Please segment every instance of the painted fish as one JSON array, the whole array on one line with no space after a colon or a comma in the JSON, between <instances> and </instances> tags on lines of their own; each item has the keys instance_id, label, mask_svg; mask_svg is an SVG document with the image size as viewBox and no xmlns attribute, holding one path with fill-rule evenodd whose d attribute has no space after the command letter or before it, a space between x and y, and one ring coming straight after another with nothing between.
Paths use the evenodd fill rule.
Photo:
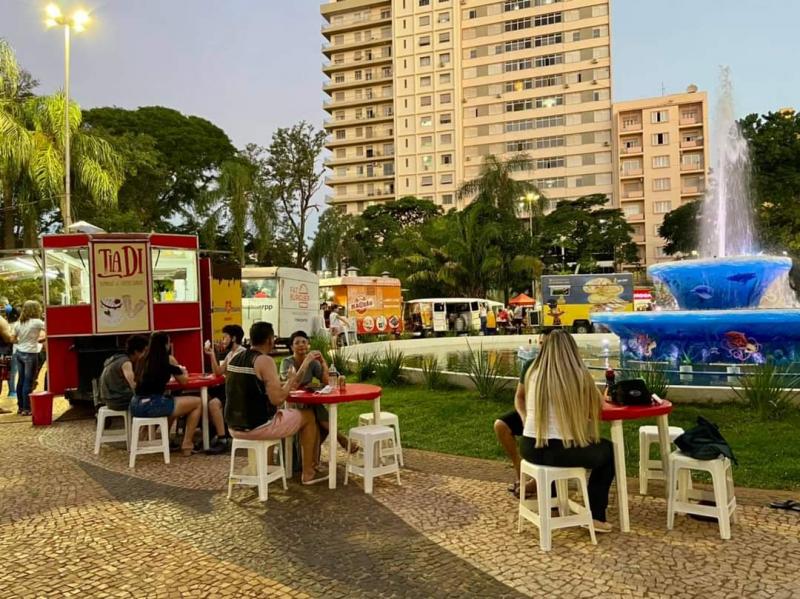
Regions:
<instances>
[{"instance_id":1,"label":"painted fish","mask_svg":"<svg viewBox=\"0 0 800 599\"><path fill-rule=\"evenodd\" d=\"M691 293L695 294L699 299L704 300L710 300L713 296L713 290L710 286L706 285L698 285L691 290Z\"/></svg>"},{"instance_id":2,"label":"painted fish","mask_svg":"<svg viewBox=\"0 0 800 599\"><path fill-rule=\"evenodd\" d=\"M745 283L750 280L756 277L755 273L738 273L727 277L729 281L740 283Z\"/></svg>"}]
</instances>

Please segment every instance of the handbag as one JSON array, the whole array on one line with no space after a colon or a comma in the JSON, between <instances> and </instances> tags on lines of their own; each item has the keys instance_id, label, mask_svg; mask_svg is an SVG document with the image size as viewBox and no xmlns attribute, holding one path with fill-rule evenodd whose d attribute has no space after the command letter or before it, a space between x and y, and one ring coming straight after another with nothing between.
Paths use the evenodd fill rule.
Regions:
<instances>
[{"instance_id":1,"label":"handbag","mask_svg":"<svg viewBox=\"0 0 800 599\"><path fill-rule=\"evenodd\" d=\"M615 383L613 401L618 404L632 406L649 405L652 403L651 394L644 380L640 378L622 380Z\"/></svg>"},{"instance_id":2,"label":"handbag","mask_svg":"<svg viewBox=\"0 0 800 599\"><path fill-rule=\"evenodd\" d=\"M716 459L721 455L730 459L733 463L738 465L738 461L728 443L721 434L717 425L698 415L695 427L687 430L674 440L674 444L685 454L693 458L701 460L711 460Z\"/></svg>"}]
</instances>

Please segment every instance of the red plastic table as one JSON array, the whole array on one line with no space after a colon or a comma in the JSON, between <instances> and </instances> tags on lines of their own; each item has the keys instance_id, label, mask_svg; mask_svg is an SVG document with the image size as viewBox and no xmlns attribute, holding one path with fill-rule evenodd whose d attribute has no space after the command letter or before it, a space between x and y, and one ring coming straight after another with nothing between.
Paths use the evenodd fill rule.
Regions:
<instances>
[{"instance_id":1,"label":"red plastic table","mask_svg":"<svg viewBox=\"0 0 800 599\"><path fill-rule=\"evenodd\" d=\"M221 375L198 373L189 373L187 383L181 383L173 378L167 385L167 389L185 391L199 390L202 404L202 424L203 446L204 450L208 450L210 446L209 421L208 410L208 388L224 384L225 382L225 377Z\"/></svg>"},{"instance_id":2,"label":"red plastic table","mask_svg":"<svg viewBox=\"0 0 800 599\"><path fill-rule=\"evenodd\" d=\"M611 433L614 450L616 480L620 518L620 527L623 532L630 532L624 440L622 425L625 420L635 420L655 417L657 421L662 466L665 482L665 488L669 490L669 479L668 457L671 450L670 446L668 416L673 408L672 403L661 399L662 403L643 406L624 406L604 401L601 418L611 423Z\"/></svg>"},{"instance_id":3,"label":"red plastic table","mask_svg":"<svg viewBox=\"0 0 800 599\"><path fill-rule=\"evenodd\" d=\"M374 422L378 423L380 419L380 402L382 390L380 386L357 383L347 383L345 390L336 390L329 394L318 394L307 391L296 391L291 394L289 401L297 403L321 405L325 405L329 412L329 431L328 435L329 451L329 465L328 480L330 489L336 489L337 435L337 407L339 403L347 403L357 401L373 401L373 408ZM285 444L285 460L287 471L287 477L291 472L292 456L291 437L288 437Z\"/></svg>"}]
</instances>

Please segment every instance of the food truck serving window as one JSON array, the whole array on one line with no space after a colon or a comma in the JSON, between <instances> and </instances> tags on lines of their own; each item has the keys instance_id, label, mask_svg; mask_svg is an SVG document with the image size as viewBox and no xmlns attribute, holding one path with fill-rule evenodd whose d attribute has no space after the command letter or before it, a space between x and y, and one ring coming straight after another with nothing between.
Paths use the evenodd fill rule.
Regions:
<instances>
[{"instance_id":1,"label":"food truck serving window","mask_svg":"<svg viewBox=\"0 0 800 599\"><path fill-rule=\"evenodd\" d=\"M195 250L154 248L152 252L153 292L155 302L199 302L198 295L197 255Z\"/></svg>"},{"instance_id":2,"label":"food truck serving window","mask_svg":"<svg viewBox=\"0 0 800 599\"><path fill-rule=\"evenodd\" d=\"M89 260L89 251L86 247L70 249L51 249L45 250L45 263L48 293L48 305L52 306L89 304L91 300Z\"/></svg>"},{"instance_id":3,"label":"food truck serving window","mask_svg":"<svg viewBox=\"0 0 800 599\"><path fill-rule=\"evenodd\" d=\"M242 279L242 299L265 298L277 298L277 279Z\"/></svg>"}]
</instances>

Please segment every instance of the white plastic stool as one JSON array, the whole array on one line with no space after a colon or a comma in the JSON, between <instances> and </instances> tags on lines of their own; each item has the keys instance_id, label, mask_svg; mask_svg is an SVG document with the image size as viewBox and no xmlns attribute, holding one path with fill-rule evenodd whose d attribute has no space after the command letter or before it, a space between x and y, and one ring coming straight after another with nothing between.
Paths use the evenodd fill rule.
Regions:
<instances>
[{"instance_id":1,"label":"white plastic stool","mask_svg":"<svg viewBox=\"0 0 800 599\"><path fill-rule=\"evenodd\" d=\"M721 539L730 539L730 521L736 522L736 503L732 473L731 461L724 456L711 460L700 460L692 458L676 450L669 456L671 485L669 486L667 528L671 530L674 524L675 513L693 514L716 518L719 524ZM700 505L689 501L691 474L692 469L711 473L714 493L695 490L691 492L691 498L716 502L713 506Z\"/></svg>"},{"instance_id":2,"label":"white plastic stool","mask_svg":"<svg viewBox=\"0 0 800 599\"><path fill-rule=\"evenodd\" d=\"M364 480L365 493L371 494L373 489L373 479L378 476L395 473L398 485L401 484L397 453L394 445L395 441L395 433L391 427L378 425L367 425L350 429L348 437L348 448L344 484L348 484L348 477L350 473L361 476ZM391 463L384 465L378 463L381 457L380 452L380 446L385 440L390 446ZM360 446L359 456L353 456L350 452L351 442L357 442ZM361 464L354 463L356 459L361 460Z\"/></svg>"},{"instance_id":3,"label":"white plastic stool","mask_svg":"<svg viewBox=\"0 0 800 599\"><path fill-rule=\"evenodd\" d=\"M585 468L566 468L536 465L522 459L520 471L520 496L518 518L518 533L522 530L523 519L530 521L539 529L540 548L545 551L551 550L551 534L553 530L567 527L580 526L588 527L592 543L597 544L589 502ZM569 499L568 490L568 482L572 479L578 480L584 504L579 504ZM537 499L526 499L524 494L529 477L536 481ZM557 498L551 498L551 483L556 485ZM559 509L559 517L551 517L551 510L554 506ZM539 504L536 511L532 509L535 504Z\"/></svg>"},{"instance_id":4,"label":"white plastic stool","mask_svg":"<svg viewBox=\"0 0 800 599\"><path fill-rule=\"evenodd\" d=\"M94 451L94 455L99 455L101 443L125 442L127 450L128 444L129 415L127 410L113 410L102 405L97 412L97 420ZM119 417L123 418L124 426L122 430L106 431L105 426L106 420L114 417Z\"/></svg>"},{"instance_id":5,"label":"white plastic stool","mask_svg":"<svg viewBox=\"0 0 800 599\"><path fill-rule=\"evenodd\" d=\"M148 418L133 417L130 432L130 447L129 468L133 469L135 465L136 456L145 454L156 453L163 453L165 465L170 463L169 434L168 417ZM139 432L142 427L148 427L148 441L139 441ZM161 439L159 440L153 439L155 427L160 427Z\"/></svg>"},{"instance_id":6,"label":"white plastic stool","mask_svg":"<svg viewBox=\"0 0 800 599\"><path fill-rule=\"evenodd\" d=\"M400 466L404 468L404 464L399 427L399 418L393 413L381 411L379 425L392 427L394 430L394 450L399 459ZM359 426L367 426L374 424L374 414L371 412L359 415Z\"/></svg>"},{"instance_id":7,"label":"white plastic stool","mask_svg":"<svg viewBox=\"0 0 800 599\"><path fill-rule=\"evenodd\" d=\"M234 438L232 442L230 467L228 483L228 499L230 499L234 484L257 487L259 500L268 501L268 483L281 479L285 491L287 489L282 446L282 440L247 440ZM248 465L245 471L235 473L235 457L237 450L248 450ZM269 465L268 460L268 455L271 448L277 448L278 456L278 465ZM252 474L252 456L255 456L255 474Z\"/></svg>"},{"instance_id":8,"label":"white plastic stool","mask_svg":"<svg viewBox=\"0 0 800 599\"><path fill-rule=\"evenodd\" d=\"M652 444L659 445L659 438L658 427L653 425L639 427L639 491L640 495L646 495L648 487L648 480L664 480L664 475L661 460L650 460L650 448ZM671 443L680 435L684 433L683 429L679 427L668 426L668 433Z\"/></svg>"}]
</instances>

